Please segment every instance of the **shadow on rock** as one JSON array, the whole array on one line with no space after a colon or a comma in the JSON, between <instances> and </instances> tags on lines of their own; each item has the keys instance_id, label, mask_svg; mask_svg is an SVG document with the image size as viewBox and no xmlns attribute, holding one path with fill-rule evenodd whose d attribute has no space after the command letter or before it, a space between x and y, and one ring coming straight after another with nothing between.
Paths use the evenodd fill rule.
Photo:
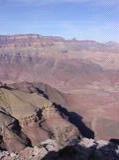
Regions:
<instances>
[{"instance_id":1,"label":"shadow on rock","mask_svg":"<svg viewBox=\"0 0 119 160\"><path fill-rule=\"evenodd\" d=\"M44 98L49 99L48 95L42 90L36 87L35 90L36 88L37 93L43 96Z\"/></svg>"},{"instance_id":2,"label":"shadow on rock","mask_svg":"<svg viewBox=\"0 0 119 160\"><path fill-rule=\"evenodd\" d=\"M86 126L82 119L84 118L82 117L78 114L74 112L70 112L64 107L58 104L54 103L53 104L62 117L66 119L76 127L77 127L79 131L83 137L92 138L96 137L95 136L94 132L89 128ZM47 99L49 99L48 95L42 90L38 89L40 88L34 88L37 90L38 94L40 94Z\"/></svg>"},{"instance_id":3,"label":"shadow on rock","mask_svg":"<svg viewBox=\"0 0 119 160\"><path fill-rule=\"evenodd\" d=\"M98 146L98 144L88 148L87 149L85 145L85 147L80 145L80 144L73 146L68 146L62 149L57 152L50 152L41 160L119 160L118 146L112 143L109 143L108 145L101 147Z\"/></svg>"},{"instance_id":4,"label":"shadow on rock","mask_svg":"<svg viewBox=\"0 0 119 160\"><path fill-rule=\"evenodd\" d=\"M70 112L65 108L60 105L58 105L54 103L55 107L59 112L62 117L64 118L68 118L68 121L77 127L79 131L82 135L84 137L90 138L94 138L95 136L94 132L89 128L88 128L82 120L83 118L78 114L74 112Z\"/></svg>"}]
</instances>

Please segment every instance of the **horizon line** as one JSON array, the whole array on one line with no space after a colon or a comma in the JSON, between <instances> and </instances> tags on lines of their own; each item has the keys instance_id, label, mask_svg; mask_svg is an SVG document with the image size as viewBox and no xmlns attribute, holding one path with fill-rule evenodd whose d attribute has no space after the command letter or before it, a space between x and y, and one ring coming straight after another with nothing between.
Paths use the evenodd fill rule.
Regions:
<instances>
[{"instance_id":1,"label":"horizon line","mask_svg":"<svg viewBox=\"0 0 119 160\"><path fill-rule=\"evenodd\" d=\"M73 40L78 41L90 41L100 43L106 44L107 43L119 43L119 41L110 40L108 41L101 41L93 39L80 39L75 37L69 38L64 37L66 36L54 35L43 35L39 33L17 33L3 34L0 33L0 37L3 37L1 36L5 37L20 36L27 36L25 35L30 36L34 36L47 38L52 37L53 38L57 38L68 41L69 39L69 41Z\"/></svg>"}]
</instances>

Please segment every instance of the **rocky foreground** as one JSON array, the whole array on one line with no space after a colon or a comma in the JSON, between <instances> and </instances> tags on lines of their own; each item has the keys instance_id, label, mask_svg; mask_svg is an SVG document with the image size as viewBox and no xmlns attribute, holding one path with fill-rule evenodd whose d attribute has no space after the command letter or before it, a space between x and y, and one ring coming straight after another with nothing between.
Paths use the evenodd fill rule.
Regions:
<instances>
[{"instance_id":1,"label":"rocky foreground","mask_svg":"<svg viewBox=\"0 0 119 160\"><path fill-rule=\"evenodd\" d=\"M57 90L45 84L41 83L33 83L24 82L17 84L5 84L1 83L0 86L0 160L119 160L119 142L116 138L109 141L97 140L96 141L95 132L90 129L84 122L82 117L78 114L74 112L68 111L68 107L69 106L65 107L67 104L61 93Z\"/></svg>"},{"instance_id":2,"label":"rocky foreground","mask_svg":"<svg viewBox=\"0 0 119 160\"><path fill-rule=\"evenodd\" d=\"M0 152L0 159L3 160L118 160L119 158L119 145L107 141L99 140L101 141L96 141L93 139L83 138L82 140L78 141L72 141L69 145L64 147L65 148L60 148L60 147L55 140L53 140L49 139L43 142L38 146L31 147L27 147L23 150L18 153L12 152L10 153L7 151Z\"/></svg>"}]
</instances>

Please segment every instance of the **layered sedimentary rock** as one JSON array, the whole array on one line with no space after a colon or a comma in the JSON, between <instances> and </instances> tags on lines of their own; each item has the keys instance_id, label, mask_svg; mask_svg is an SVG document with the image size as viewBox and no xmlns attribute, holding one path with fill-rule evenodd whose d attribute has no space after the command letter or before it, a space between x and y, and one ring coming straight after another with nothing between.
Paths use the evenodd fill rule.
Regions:
<instances>
[{"instance_id":1,"label":"layered sedimentary rock","mask_svg":"<svg viewBox=\"0 0 119 160\"><path fill-rule=\"evenodd\" d=\"M119 98L118 100L119 92L119 65L118 61L119 57L119 43L109 42L104 44L93 41L88 41L68 40L58 37L48 37L37 35L29 35L0 36L0 80L5 83L11 83L24 81L37 82L41 82L46 83L50 85L54 88L58 88L61 92L65 92L65 94L54 95L58 92L52 91L52 99L58 99L57 104L61 104L71 112L75 112L82 116L86 124L94 131L97 138L107 139L119 137L119 120L118 116L119 108ZM50 87L45 87L41 86L47 90L48 94L50 91ZM27 89L30 87L26 87Z\"/></svg>"}]
</instances>

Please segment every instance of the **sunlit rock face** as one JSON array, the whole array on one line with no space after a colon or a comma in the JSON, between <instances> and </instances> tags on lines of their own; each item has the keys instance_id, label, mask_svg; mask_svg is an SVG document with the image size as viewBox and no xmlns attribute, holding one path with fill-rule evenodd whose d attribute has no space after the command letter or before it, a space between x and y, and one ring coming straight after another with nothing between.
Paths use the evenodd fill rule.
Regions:
<instances>
[{"instance_id":1,"label":"sunlit rock face","mask_svg":"<svg viewBox=\"0 0 119 160\"><path fill-rule=\"evenodd\" d=\"M62 146L62 147L74 139L79 139L82 135L79 129L75 124L75 123L70 122L68 115L64 115L63 111L59 111L59 107L63 107L59 104L56 103L62 101L58 98L61 96L61 93L55 89L54 90L54 92L56 92L54 99L52 97L52 92L49 92L53 90L50 86L41 83L29 83L23 82L25 83L16 84L6 85L1 84L0 91L0 144L0 148L3 150L7 150L10 152L18 152L26 148L27 147L39 146L41 142L46 140L50 138L51 139L56 141L58 145ZM46 89L49 88L48 92L43 90Z\"/></svg>"}]
</instances>

